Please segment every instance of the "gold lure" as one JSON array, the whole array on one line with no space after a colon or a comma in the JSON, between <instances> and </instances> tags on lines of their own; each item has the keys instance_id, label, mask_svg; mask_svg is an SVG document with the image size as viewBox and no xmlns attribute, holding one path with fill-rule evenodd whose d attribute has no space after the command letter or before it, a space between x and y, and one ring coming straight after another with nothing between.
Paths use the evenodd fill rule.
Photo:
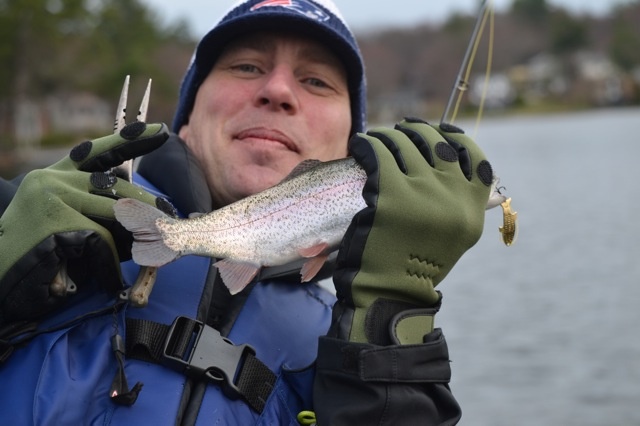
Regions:
<instances>
[{"instance_id":1,"label":"gold lure","mask_svg":"<svg viewBox=\"0 0 640 426\"><path fill-rule=\"evenodd\" d=\"M504 202L500 203L503 210L503 226L499 227L499 231L502 235L502 241L506 246L510 246L516 241L518 228L517 227L517 213L511 209L511 198L507 198Z\"/></svg>"}]
</instances>

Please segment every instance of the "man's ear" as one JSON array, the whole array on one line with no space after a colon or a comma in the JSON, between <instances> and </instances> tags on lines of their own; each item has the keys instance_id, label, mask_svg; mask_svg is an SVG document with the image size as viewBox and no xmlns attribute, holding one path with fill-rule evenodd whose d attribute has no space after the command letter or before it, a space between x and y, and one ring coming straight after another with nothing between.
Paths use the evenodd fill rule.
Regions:
<instances>
[{"instance_id":1,"label":"man's ear","mask_svg":"<svg viewBox=\"0 0 640 426\"><path fill-rule=\"evenodd\" d=\"M179 136L182 140L187 141L189 136L189 127L188 123L186 124L184 124L180 129L178 133Z\"/></svg>"}]
</instances>

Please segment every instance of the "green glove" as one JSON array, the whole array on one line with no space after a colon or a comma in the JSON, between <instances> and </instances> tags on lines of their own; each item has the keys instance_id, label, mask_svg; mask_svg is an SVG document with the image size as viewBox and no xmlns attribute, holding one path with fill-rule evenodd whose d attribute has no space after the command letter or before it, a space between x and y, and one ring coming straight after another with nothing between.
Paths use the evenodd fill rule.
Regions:
<instances>
[{"instance_id":1,"label":"green glove","mask_svg":"<svg viewBox=\"0 0 640 426\"><path fill-rule=\"evenodd\" d=\"M435 288L465 252L479 240L483 229L485 211L493 175L491 166L478 146L459 129L450 125L432 126L418 119L406 119L393 129L379 128L353 137L350 142L350 153L365 170L368 176L363 192L367 207L355 216L342 242L338 256L334 278L338 299L329 336L353 342L382 345L422 343L425 335L433 331L433 317L439 305L440 295Z\"/></svg>"},{"instance_id":2,"label":"green glove","mask_svg":"<svg viewBox=\"0 0 640 426\"><path fill-rule=\"evenodd\" d=\"M25 176L11 202L0 219L0 324L25 319L32 320L62 305L67 299L66 288L58 288L62 283L51 284L58 277L70 277L77 290L82 291L89 288L89 281L108 291L116 291L122 288L119 262L130 258L131 235L115 221L113 205L118 198L135 198L156 206L157 198L137 186L115 176L110 170L125 161L147 153L161 146L170 135L166 125L137 122L125 126L120 133L84 142L73 148L68 157L45 169L32 171Z\"/></svg>"}]
</instances>

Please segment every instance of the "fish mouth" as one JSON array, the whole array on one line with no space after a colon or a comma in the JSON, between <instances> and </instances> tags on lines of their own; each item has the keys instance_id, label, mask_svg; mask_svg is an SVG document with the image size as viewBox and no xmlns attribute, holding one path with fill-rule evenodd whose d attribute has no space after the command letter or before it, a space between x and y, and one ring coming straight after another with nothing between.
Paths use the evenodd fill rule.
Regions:
<instances>
[{"instance_id":1,"label":"fish mouth","mask_svg":"<svg viewBox=\"0 0 640 426\"><path fill-rule=\"evenodd\" d=\"M249 128L241 131L234 136L234 139L242 141L255 141L276 143L282 145L289 150L298 153L299 151L297 146L292 139L282 132L278 130L265 128Z\"/></svg>"}]
</instances>

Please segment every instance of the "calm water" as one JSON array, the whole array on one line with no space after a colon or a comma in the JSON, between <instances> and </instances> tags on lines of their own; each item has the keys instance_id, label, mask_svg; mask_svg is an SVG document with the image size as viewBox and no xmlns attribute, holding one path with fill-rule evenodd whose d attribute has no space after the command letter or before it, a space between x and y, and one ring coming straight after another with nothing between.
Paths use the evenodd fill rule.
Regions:
<instances>
[{"instance_id":1,"label":"calm water","mask_svg":"<svg viewBox=\"0 0 640 426\"><path fill-rule=\"evenodd\" d=\"M453 371L452 387L463 408L463 425L482 426L599 425L640 425L640 225L637 217L640 211L640 187L637 181L640 161L640 109L634 108L542 117L488 119L481 124L477 136L507 191L519 216L520 231L517 243L508 249L501 244L497 229L502 221L500 208L488 212L484 236L476 247L464 256L440 288L444 295L444 304L437 320L448 338ZM474 123L459 122L461 126L472 129Z\"/></svg>"}]
</instances>

